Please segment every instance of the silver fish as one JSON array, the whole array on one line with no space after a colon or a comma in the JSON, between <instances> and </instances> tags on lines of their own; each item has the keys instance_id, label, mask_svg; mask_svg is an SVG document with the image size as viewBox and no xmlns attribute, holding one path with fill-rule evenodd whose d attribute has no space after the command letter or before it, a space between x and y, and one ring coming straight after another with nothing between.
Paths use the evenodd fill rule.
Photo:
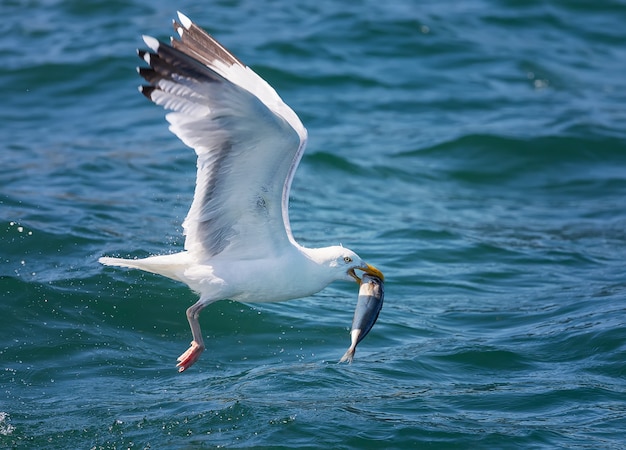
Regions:
<instances>
[{"instance_id":1,"label":"silver fish","mask_svg":"<svg viewBox=\"0 0 626 450\"><path fill-rule=\"evenodd\" d=\"M351 333L351 345L339 362L347 361L352 362L357 345L364 339L374 325L378 317L383 305L384 293L384 284L382 279L365 273L362 277L359 293L352 324Z\"/></svg>"}]
</instances>

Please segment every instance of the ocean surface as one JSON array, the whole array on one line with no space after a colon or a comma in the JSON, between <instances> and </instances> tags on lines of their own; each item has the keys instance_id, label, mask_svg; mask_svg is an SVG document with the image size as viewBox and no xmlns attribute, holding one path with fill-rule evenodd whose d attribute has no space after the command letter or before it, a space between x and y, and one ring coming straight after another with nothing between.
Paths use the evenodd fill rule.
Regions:
<instances>
[{"instance_id":1,"label":"ocean surface","mask_svg":"<svg viewBox=\"0 0 626 450\"><path fill-rule=\"evenodd\" d=\"M0 0L0 62L0 448L32 449L360 448L619 449L626 443L626 2L509 0L435 1L282 2L265 0L123 1ZM186 13L272 84L303 121L311 138L292 188L291 219L296 238L305 246L343 244L386 273L386 301L376 326L359 346L353 365L337 363L349 344L349 331L358 291L355 284L337 282L313 297L284 303L250 305L224 301L210 306L200 317L208 348L196 365L181 375L175 369L176 357L186 349L191 338L184 310L198 299L186 286L158 276L99 265L99 256L140 257L182 250L181 223L191 202L195 177L195 154L168 131L163 110L138 94L136 47L143 47L142 33L168 39L177 8Z\"/></svg>"}]
</instances>

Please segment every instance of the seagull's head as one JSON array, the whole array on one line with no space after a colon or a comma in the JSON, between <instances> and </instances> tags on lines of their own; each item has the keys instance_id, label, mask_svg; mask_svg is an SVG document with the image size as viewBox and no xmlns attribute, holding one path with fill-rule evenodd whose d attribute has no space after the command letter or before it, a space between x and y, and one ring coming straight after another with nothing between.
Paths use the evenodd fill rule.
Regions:
<instances>
[{"instance_id":1,"label":"seagull's head","mask_svg":"<svg viewBox=\"0 0 626 450\"><path fill-rule=\"evenodd\" d=\"M375 267L363 261L356 253L349 249L339 246L323 248L324 258L322 264L327 265L330 270L334 273L334 279L341 280L355 281L360 284L361 283L360 272L376 277L384 281L384 277L381 271Z\"/></svg>"}]
</instances>

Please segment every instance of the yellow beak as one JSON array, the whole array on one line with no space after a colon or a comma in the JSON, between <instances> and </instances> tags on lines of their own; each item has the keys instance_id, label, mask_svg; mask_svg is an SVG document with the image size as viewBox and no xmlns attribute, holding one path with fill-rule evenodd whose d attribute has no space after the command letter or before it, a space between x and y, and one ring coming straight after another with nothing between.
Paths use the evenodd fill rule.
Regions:
<instances>
[{"instance_id":1,"label":"yellow beak","mask_svg":"<svg viewBox=\"0 0 626 450\"><path fill-rule=\"evenodd\" d=\"M384 281L384 276L380 270L373 266L366 263L364 267L359 267L358 269L369 275L379 278L382 281ZM348 273L353 277L358 284L361 284L361 279L356 274L354 269L350 269Z\"/></svg>"},{"instance_id":2,"label":"yellow beak","mask_svg":"<svg viewBox=\"0 0 626 450\"><path fill-rule=\"evenodd\" d=\"M379 278L382 281L384 281L384 276L382 272L378 269L372 265L366 264L366 269L363 269L366 274Z\"/></svg>"}]
</instances>

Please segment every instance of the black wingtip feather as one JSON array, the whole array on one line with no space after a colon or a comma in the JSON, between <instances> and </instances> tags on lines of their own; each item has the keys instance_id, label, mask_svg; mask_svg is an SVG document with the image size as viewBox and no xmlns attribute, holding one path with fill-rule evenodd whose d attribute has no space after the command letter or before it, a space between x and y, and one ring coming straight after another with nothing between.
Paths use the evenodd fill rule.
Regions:
<instances>
[{"instance_id":1,"label":"black wingtip feather","mask_svg":"<svg viewBox=\"0 0 626 450\"><path fill-rule=\"evenodd\" d=\"M158 81L159 79L164 78L156 72L153 68L147 67L138 67L137 70L139 75L143 78L149 83L155 85Z\"/></svg>"},{"instance_id":2,"label":"black wingtip feather","mask_svg":"<svg viewBox=\"0 0 626 450\"><path fill-rule=\"evenodd\" d=\"M152 101L152 100L151 96L153 91L156 89L154 86L149 86L143 85L139 87L140 92L147 98Z\"/></svg>"},{"instance_id":3,"label":"black wingtip feather","mask_svg":"<svg viewBox=\"0 0 626 450\"><path fill-rule=\"evenodd\" d=\"M137 68L138 73L148 84L139 87L140 92L151 101L154 89L163 89L159 84L161 80L175 80L178 84L183 78L200 82L222 82L226 79L210 67L214 60L221 61L231 64L235 64L237 60L205 31L196 26L187 29L174 19L173 25L182 40L171 39L171 46L153 38L145 37L146 43L153 51L137 49L137 56L150 66Z\"/></svg>"}]
</instances>

